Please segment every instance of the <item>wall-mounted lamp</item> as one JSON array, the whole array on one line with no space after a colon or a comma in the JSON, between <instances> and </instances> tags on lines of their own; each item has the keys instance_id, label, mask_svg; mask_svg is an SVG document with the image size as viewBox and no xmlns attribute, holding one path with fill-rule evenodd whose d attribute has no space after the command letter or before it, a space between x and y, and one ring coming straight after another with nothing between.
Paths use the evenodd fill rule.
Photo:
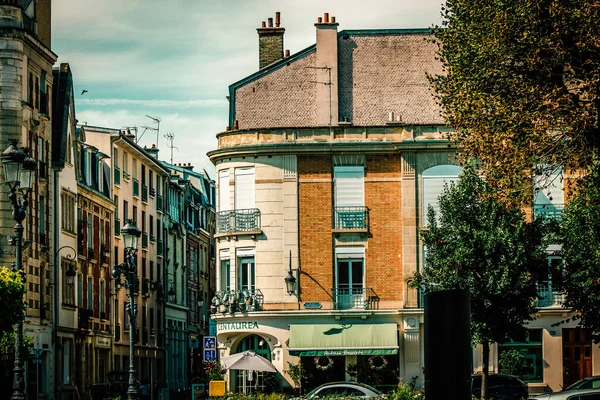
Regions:
<instances>
[{"instance_id":1,"label":"wall-mounted lamp","mask_svg":"<svg viewBox=\"0 0 600 400\"><path fill-rule=\"evenodd\" d=\"M285 280L286 287L287 291L290 296L293 295L296 289L296 283L297 281L293 274L292 265L292 253L290 249L289 264L289 269L288 274L284 280Z\"/></svg>"},{"instance_id":2,"label":"wall-mounted lamp","mask_svg":"<svg viewBox=\"0 0 600 400\"><path fill-rule=\"evenodd\" d=\"M172 286L171 286L167 294L168 294L169 300L171 303L175 303L176 301L176 293Z\"/></svg>"},{"instance_id":3,"label":"wall-mounted lamp","mask_svg":"<svg viewBox=\"0 0 600 400\"><path fill-rule=\"evenodd\" d=\"M76 272L73 267L73 264L70 264L69 269L65 272L67 285L71 288L74 286L74 282L76 274Z\"/></svg>"}]
</instances>

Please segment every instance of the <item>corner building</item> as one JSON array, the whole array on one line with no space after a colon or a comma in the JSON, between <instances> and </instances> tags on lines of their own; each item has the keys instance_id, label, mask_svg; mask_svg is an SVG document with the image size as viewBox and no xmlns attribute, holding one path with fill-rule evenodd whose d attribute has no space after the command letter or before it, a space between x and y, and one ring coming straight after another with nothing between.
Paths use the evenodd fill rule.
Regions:
<instances>
[{"instance_id":1,"label":"corner building","mask_svg":"<svg viewBox=\"0 0 600 400\"><path fill-rule=\"evenodd\" d=\"M211 306L220 357L251 349L272 361L286 382L271 382L266 375L254 374L251 381L244 371L228 371L228 388L233 391L268 390L270 385L292 386L288 364L302 362L307 375L301 387L306 391L324 382L353 379L387 389L397 386L398 378L423 384L423 313L416 290L408 286L423 256L417 233L428 204L434 205L445 181L455 179L460 171L454 159L454 147L444 138L446 129L425 75L443 72L435 57L435 46L427 41L429 30L339 30L335 18L326 14L316 22L316 44L292 55L283 50L283 32L278 15L258 29L260 70L230 86L229 127L217 135L219 148L208 153L217 170L216 256L217 288Z\"/></svg>"}]
</instances>

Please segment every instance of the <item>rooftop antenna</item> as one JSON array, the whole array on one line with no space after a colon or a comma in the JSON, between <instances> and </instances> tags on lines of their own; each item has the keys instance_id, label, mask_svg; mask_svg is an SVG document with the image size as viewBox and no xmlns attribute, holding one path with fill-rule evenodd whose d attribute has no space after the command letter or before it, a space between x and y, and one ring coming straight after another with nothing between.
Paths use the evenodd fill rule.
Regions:
<instances>
[{"instance_id":1,"label":"rooftop antenna","mask_svg":"<svg viewBox=\"0 0 600 400\"><path fill-rule=\"evenodd\" d=\"M131 130L135 132L135 142L137 143L138 139L139 141L138 137L137 132L138 134L138 127L136 126L124 126L123 129L127 130L127 131L129 134ZM141 135L140 138L141 140ZM143 134L142 135L143 137Z\"/></svg>"},{"instance_id":2,"label":"rooftop antenna","mask_svg":"<svg viewBox=\"0 0 600 400\"><path fill-rule=\"evenodd\" d=\"M173 164L173 149L177 149L178 152L178 148L173 145L173 142L175 134L173 133L168 133L163 136L167 139L167 147L169 147L171 149L170 154L170 162L172 166ZM169 143L170 141L170 145Z\"/></svg>"},{"instance_id":3,"label":"rooftop antenna","mask_svg":"<svg viewBox=\"0 0 600 400\"><path fill-rule=\"evenodd\" d=\"M156 118L149 115L145 116L149 118L156 124L156 127L142 126L144 129L144 131L140 137L141 138L146 131L147 130L151 130L156 132L156 147L159 147L159 140L160 122L161 122L160 118Z\"/></svg>"}]
</instances>

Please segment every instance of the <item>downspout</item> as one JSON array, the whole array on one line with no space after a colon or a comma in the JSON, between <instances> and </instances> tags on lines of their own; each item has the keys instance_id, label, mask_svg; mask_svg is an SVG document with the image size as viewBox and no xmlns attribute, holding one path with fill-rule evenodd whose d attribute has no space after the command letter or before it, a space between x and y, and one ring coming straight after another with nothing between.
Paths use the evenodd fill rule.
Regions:
<instances>
[{"instance_id":1,"label":"downspout","mask_svg":"<svg viewBox=\"0 0 600 400\"><path fill-rule=\"evenodd\" d=\"M52 335L52 340L54 356L54 388L55 400L59 400L59 382L62 380L57 375L60 370L60 360L58 356L58 344L59 312L59 283L58 252L54 248L58 248L59 244L59 220L58 206L59 202L59 170L55 169L54 172L54 201L55 211L53 214L54 223L53 238L54 249L53 247L51 256L53 261L52 272L53 270L53 323L54 327Z\"/></svg>"}]
</instances>

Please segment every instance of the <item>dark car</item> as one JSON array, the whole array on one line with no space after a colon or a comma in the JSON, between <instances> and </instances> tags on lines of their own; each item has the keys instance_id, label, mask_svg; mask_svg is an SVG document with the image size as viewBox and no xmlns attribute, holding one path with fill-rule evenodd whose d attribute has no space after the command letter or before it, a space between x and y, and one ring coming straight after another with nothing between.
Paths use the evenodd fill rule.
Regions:
<instances>
[{"instance_id":1,"label":"dark car","mask_svg":"<svg viewBox=\"0 0 600 400\"><path fill-rule=\"evenodd\" d=\"M127 391L129 384L129 371L125 370L113 370L107 374L107 378L109 382L109 386L108 390L111 395L115 396L119 395L124 397L127 393ZM136 380L136 387L139 389L140 382Z\"/></svg>"},{"instance_id":2,"label":"dark car","mask_svg":"<svg viewBox=\"0 0 600 400\"><path fill-rule=\"evenodd\" d=\"M527 384L515 376L502 374L490 374L488 377L488 397L495 400L519 400L528 398L528 389ZM473 397L478 399L481 398L481 391L482 375L477 374L472 376L472 393Z\"/></svg>"}]
</instances>

